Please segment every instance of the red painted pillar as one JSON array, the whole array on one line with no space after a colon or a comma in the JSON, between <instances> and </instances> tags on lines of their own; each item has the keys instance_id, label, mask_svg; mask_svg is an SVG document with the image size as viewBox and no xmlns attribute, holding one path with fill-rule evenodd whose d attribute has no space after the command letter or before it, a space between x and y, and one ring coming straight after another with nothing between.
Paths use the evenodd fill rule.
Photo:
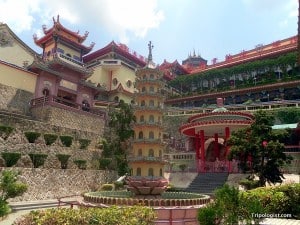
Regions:
<instances>
[{"instance_id":1,"label":"red painted pillar","mask_svg":"<svg viewBox=\"0 0 300 225\"><path fill-rule=\"evenodd\" d=\"M197 172L200 170L199 165L199 161L200 155L199 151L200 147L199 134L195 132L194 143L195 150L196 154L196 160L195 158L196 162L196 166Z\"/></svg>"},{"instance_id":2,"label":"red painted pillar","mask_svg":"<svg viewBox=\"0 0 300 225\"><path fill-rule=\"evenodd\" d=\"M225 141L227 142L230 137L230 131L229 127L225 127ZM228 161L228 172L232 172L232 166L230 161ZM229 153L230 149L228 145L226 147L226 153L225 155L227 161L227 156Z\"/></svg>"},{"instance_id":3,"label":"red painted pillar","mask_svg":"<svg viewBox=\"0 0 300 225\"><path fill-rule=\"evenodd\" d=\"M219 152L220 154L219 150L218 135L216 132L214 135L215 142L214 145L214 153L216 158L220 159Z\"/></svg>"},{"instance_id":4,"label":"red painted pillar","mask_svg":"<svg viewBox=\"0 0 300 225\"><path fill-rule=\"evenodd\" d=\"M201 155L202 169L201 167L202 172L205 172L205 141L204 130L200 130L200 143Z\"/></svg>"}]
</instances>

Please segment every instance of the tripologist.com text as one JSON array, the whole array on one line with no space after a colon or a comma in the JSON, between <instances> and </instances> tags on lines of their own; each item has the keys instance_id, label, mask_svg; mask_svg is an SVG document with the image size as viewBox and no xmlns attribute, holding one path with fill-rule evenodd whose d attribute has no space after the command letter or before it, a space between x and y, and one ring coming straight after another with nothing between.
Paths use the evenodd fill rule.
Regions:
<instances>
[{"instance_id":1,"label":"tripologist.com text","mask_svg":"<svg viewBox=\"0 0 300 225\"><path fill-rule=\"evenodd\" d=\"M268 213L253 213L251 214L253 218L290 218L293 216L290 214L281 214L277 213L279 214L273 213L275 214L270 213L272 214Z\"/></svg>"}]
</instances>

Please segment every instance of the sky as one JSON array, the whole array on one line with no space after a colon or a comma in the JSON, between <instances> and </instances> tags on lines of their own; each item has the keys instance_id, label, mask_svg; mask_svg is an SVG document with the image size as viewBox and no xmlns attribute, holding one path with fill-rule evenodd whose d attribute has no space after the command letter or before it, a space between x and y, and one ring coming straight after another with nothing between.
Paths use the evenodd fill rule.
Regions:
<instances>
[{"instance_id":1,"label":"sky","mask_svg":"<svg viewBox=\"0 0 300 225\"><path fill-rule=\"evenodd\" d=\"M297 34L298 0L75 0L53 0L49 1L39 0L0 0L0 22L6 23L25 43L39 53L42 53L41 49L34 44L33 34L42 35L42 25L46 25L49 29L53 24L53 17L60 16L60 22L66 27L83 35L86 30L90 33L84 44L89 46L92 42L96 43L92 52L104 47L112 41L126 44L132 52L136 52L140 55L147 57L149 40L153 42L153 60L156 64L160 64L165 60L172 62L176 60L180 63L191 54L201 55L210 65L212 59L216 58L220 61L224 60L226 54L237 54L244 50L249 50L260 44L267 44L293 36Z\"/></svg>"}]
</instances>

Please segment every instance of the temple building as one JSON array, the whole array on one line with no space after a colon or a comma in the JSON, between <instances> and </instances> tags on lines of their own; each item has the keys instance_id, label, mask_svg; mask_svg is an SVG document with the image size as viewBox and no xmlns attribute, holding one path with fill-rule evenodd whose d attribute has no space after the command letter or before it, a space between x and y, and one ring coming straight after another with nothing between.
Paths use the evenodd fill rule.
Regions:
<instances>
[{"instance_id":1,"label":"temple building","mask_svg":"<svg viewBox=\"0 0 300 225\"><path fill-rule=\"evenodd\" d=\"M129 180L130 189L137 194L159 194L165 190L166 181L164 178L164 168L165 162L163 159L164 146L162 137L163 131L162 121L163 113L163 105L164 99L163 92L164 84L162 81L162 74L158 69L154 67L152 60L152 45L150 41L149 46L149 51L148 64L143 68L136 71L136 87L138 91L135 96L135 112L136 122L134 125L134 138L132 142L132 153L129 159L129 164L131 171L131 177Z\"/></svg>"}]
</instances>

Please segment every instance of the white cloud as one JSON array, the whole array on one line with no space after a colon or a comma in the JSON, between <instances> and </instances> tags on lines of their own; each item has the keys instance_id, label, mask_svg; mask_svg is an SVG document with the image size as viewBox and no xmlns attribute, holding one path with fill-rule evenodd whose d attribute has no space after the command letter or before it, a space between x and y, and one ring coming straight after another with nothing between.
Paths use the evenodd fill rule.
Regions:
<instances>
[{"instance_id":1,"label":"white cloud","mask_svg":"<svg viewBox=\"0 0 300 225\"><path fill-rule=\"evenodd\" d=\"M163 20L164 16L162 11L157 9L157 0L151 0L89 0L91 1L79 0L75 1L71 0L53 0L49 1L35 0L0 0L0 21L8 23L17 33L28 30L34 30L44 24L51 26L52 24L52 17L59 15L61 19L72 24L90 25L95 25L95 30L99 26L103 27L114 36L118 37L122 42L129 42L130 36L140 37L143 38L147 33L151 29L157 28ZM36 23L34 29L33 27L34 21Z\"/></svg>"},{"instance_id":2,"label":"white cloud","mask_svg":"<svg viewBox=\"0 0 300 225\"><path fill-rule=\"evenodd\" d=\"M0 0L0 21L4 23L6 23L11 26L13 26L14 30L18 33L23 31L30 30L33 22L34 22L35 18L34 19L33 13L35 13L39 10L37 6L38 0L33 0L29 1L23 0Z\"/></svg>"}]
</instances>

